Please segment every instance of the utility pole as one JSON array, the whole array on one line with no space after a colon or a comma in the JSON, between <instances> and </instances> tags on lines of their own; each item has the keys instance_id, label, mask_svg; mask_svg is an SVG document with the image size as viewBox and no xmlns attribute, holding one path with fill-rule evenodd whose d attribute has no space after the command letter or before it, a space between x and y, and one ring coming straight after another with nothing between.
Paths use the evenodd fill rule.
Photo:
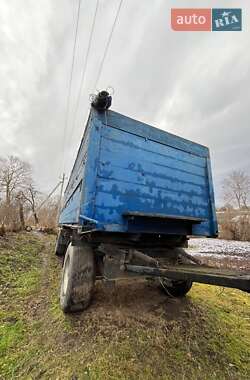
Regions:
<instances>
[{"instance_id":1,"label":"utility pole","mask_svg":"<svg viewBox=\"0 0 250 380\"><path fill-rule=\"evenodd\" d=\"M61 212L62 204L63 191L65 179L65 173L63 173L61 181L60 180L61 186L59 199L58 206L58 210L57 221L59 220L60 212Z\"/></svg>"}]
</instances>

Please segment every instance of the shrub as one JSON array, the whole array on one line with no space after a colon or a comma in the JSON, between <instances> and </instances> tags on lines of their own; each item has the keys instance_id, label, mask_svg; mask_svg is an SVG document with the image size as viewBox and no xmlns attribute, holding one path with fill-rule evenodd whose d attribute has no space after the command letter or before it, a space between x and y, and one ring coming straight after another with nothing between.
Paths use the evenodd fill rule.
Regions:
<instances>
[{"instance_id":1,"label":"shrub","mask_svg":"<svg viewBox=\"0 0 250 380\"><path fill-rule=\"evenodd\" d=\"M230 240L250 241L250 214L248 213L240 213L236 214L229 211L226 211L220 221L219 222L219 237L223 239Z\"/></svg>"}]
</instances>

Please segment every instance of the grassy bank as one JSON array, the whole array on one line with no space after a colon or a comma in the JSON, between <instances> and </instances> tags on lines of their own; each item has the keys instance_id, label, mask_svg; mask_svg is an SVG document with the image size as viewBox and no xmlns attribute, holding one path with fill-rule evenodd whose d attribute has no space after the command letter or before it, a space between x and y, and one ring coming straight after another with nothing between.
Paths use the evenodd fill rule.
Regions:
<instances>
[{"instance_id":1,"label":"grassy bank","mask_svg":"<svg viewBox=\"0 0 250 380\"><path fill-rule=\"evenodd\" d=\"M11 236L6 240L0 240L0 289L1 295L0 318L0 379L156 379L250 379L250 330L249 295L235 290L227 290L205 285L194 285L189 296L181 300L166 297L154 284L146 282L122 282L118 284L114 293L110 296L109 291L101 284L97 284L93 304L85 313L66 316L60 311L58 304L58 286L60 274L60 264L53 255L54 238L29 234Z\"/></svg>"}]
</instances>

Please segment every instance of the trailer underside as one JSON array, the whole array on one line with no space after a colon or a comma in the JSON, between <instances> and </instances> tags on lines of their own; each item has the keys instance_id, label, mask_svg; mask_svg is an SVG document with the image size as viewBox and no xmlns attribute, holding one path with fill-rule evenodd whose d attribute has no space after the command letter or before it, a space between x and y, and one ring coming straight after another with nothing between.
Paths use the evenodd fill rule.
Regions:
<instances>
[{"instance_id":1,"label":"trailer underside","mask_svg":"<svg viewBox=\"0 0 250 380\"><path fill-rule=\"evenodd\" d=\"M91 250L94 256L96 279L114 280L124 278L148 277L163 279L170 287L174 284L182 282L183 284L195 282L239 289L248 292L250 291L250 274L246 272L212 267L201 265L198 259L193 257L185 250L188 240L186 236L171 235L115 233L108 233L96 231L89 233L79 233L79 229L75 229L65 228L62 239L65 248L69 243L73 247L78 247L82 255L87 251Z\"/></svg>"},{"instance_id":2,"label":"trailer underside","mask_svg":"<svg viewBox=\"0 0 250 380\"><path fill-rule=\"evenodd\" d=\"M184 249L180 247L160 250L150 250L150 256L148 250L122 249L111 245L100 244L99 250L104 254L104 267L103 274L106 279L113 279L134 276L155 277L167 279L171 281L187 281L215 285L224 287L235 288L248 292L250 291L250 276L249 272L232 270L212 267L200 264L199 260L193 257Z\"/></svg>"},{"instance_id":3,"label":"trailer underside","mask_svg":"<svg viewBox=\"0 0 250 380\"><path fill-rule=\"evenodd\" d=\"M92 298L95 280L102 279L111 283L116 279L133 278L154 278L162 287L166 294L175 297L184 296L191 288L193 282L208 284L238 289L250 293L250 274L246 272L212 267L202 265L198 259L190 255L185 249L188 245L188 235L182 235L150 233L117 233L94 230L86 232L80 225L64 225L61 229L57 241L56 254L64 257L64 263L60 297L61 308L66 312L79 311L87 308Z\"/></svg>"}]
</instances>

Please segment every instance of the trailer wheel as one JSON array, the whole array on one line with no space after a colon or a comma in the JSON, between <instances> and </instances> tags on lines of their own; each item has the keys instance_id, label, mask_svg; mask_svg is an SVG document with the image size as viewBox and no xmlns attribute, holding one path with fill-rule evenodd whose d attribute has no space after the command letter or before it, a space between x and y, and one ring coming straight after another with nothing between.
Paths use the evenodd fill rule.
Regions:
<instances>
[{"instance_id":1,"label":"trailer wheel","mask_svg":"<svg viewBox=\"0 0 250 380\"><path fill-rule=\"evenodd\" d=\"M189 280L185 281L172 281L161 279L160 281L163 291L168 295L174 297L183 297L188 293L192 286L192 281ZM170 285L171 282L171 287Z\"/></svg>"},{"instance_id":2,"label":"trailer wheel","mask_svg":"<svg viewBox=\"0 0 250 380\"><path fill-rule=\"evenodd\" d=\"M64 244L60 244L59 240L57 238L55 249L55 255L61 257L65 255L67 247Z\"/></svg>"},{"instance_id":3,"label":"trailer wheel","mask_svg":"<svg viewBox=\"0 0 250 380\"><path fill-rule=\"evenodd\" d=\"M56 242L55 251L55 255L60 257L65 256L67 248L68 243L64 236L63 235L61 231L58 234Z\"/></svg>"},{"instance_id":4,"label":"trailer wheel","mask_svg":"<svg viewBox=\"0 0 250 380\"><path fill-rule=\"evenodd\" d=\"M90 246L87 245L83 246L73 246L69 244L65 257L62 276L60 294L60 304L62 309L65 313L79 311L86 309L89 305L92 297L95 279L95 275L94 254Z\"/></svg>"}]
</instances>

